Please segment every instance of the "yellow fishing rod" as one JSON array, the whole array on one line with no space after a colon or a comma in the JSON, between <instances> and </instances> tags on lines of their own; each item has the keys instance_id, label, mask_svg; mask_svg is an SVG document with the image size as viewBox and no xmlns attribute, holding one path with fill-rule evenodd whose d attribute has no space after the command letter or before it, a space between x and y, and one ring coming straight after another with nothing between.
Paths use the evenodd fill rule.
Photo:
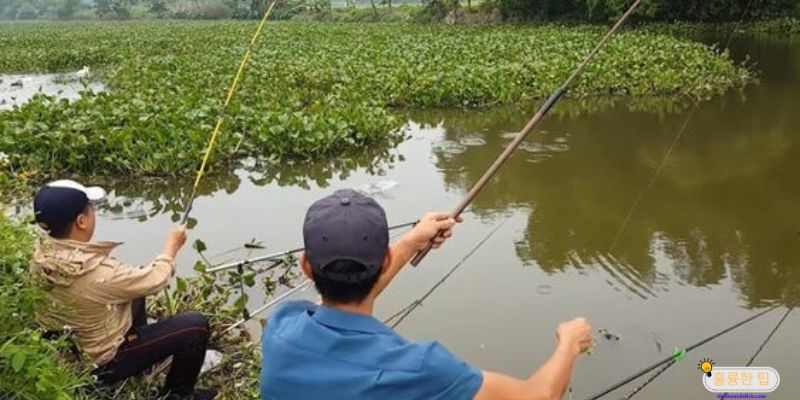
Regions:
<instances>
[{"instance_id":1,"label":"yellow fishing rod","mask_svg":"<svg viewBox=\"0 0 800 400\"><path fill-rule=\"evenodd\" d=\"M239 85L248 61L252 54L252 50L260 35L275 5L276 0L273 0L261 20L242 58L235 76L226 96L223 106L222 114L217 119L213 133L210 139L195 179L190 197L185 209L181 224L186 224L190 215L200 182L204 176L209 159L221 130L225 117L225 113Z\"/></svg>"}]
</instances>

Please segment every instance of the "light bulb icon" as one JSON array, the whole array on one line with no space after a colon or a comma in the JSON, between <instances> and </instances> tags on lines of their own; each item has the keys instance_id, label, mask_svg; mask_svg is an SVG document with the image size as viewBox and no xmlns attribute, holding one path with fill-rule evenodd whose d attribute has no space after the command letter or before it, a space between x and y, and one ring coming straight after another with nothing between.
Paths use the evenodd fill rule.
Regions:
<instances>
[{"instance_id":1,"label":"light bulb icon","mask_svg":"<svg viewBox=\"0 0 800 400\"><path fill-rule=\"evenodd\" d=\"M711 378L711 374L713 367L713 360L709 359L702 359L698 365L699 369L706 375Z\"/></svg>"}]
</instances>

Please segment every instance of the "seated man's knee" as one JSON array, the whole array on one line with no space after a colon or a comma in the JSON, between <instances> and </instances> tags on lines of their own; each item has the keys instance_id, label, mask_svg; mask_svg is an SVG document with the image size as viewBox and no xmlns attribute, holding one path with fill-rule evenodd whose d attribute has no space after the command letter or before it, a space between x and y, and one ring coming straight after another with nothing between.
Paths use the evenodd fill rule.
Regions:
<instances>
[{"instance_id":1,"label":"seated man's knee","mask_svg":"<svg viewBox=\"0 0 800 400\"><path fill-rule=\"evenodd\" d=\"M210 336L210 323L208 318L204 314L197 312L183 314L179 317L183 319L186 326L194 328L202 328L193 330L196 334L198 339L200 339L206 342Z\"/></svg>"},{"instance_id":2,"label":"seated man's knee","mask_svg":"<svg viewBox=\"0 0 800 400\"><path fill-rule=\"evenodd\" d=\"M210 329L210 322L208 318L203 314L199 312L191 312L189 313L185 313L186 318L190 321L193 326L203 327L207 330Z\"/></svg>"}]
</instances>

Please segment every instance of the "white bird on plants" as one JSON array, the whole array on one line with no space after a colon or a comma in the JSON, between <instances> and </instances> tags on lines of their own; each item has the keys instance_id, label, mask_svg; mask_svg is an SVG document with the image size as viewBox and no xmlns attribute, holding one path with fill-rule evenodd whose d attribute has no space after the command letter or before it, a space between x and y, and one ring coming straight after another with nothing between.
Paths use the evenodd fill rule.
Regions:
<instances>
[{"instance_id":1,"label":"white bird on plants","mask_svg":"<svg viewBox=\"0 0 800 400\"><path fill-rule=\"evenodd\" d=\"M88 66L84 66L83 68L76 72L75 76L79 79L84 79L88 77L90 73L89 67Z\"/></svg>"}]
</instances>

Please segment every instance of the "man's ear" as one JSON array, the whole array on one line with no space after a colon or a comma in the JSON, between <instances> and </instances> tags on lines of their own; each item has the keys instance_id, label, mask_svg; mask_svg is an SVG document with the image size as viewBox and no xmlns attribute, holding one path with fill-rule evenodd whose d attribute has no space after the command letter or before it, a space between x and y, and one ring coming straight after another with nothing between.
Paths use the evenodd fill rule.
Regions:
<instances>
[{"instance_id":1,"label":"man's ear","mask_svg":"<svg viewBox=\"0 0 800 400\"><path fill-rule=\"evenodd\" d=\"M80 213L76 219L73 223L73 227L76 228L81 231L84 231L89 229L89 223L88 216L84 213Z\"/></svg>"},{"instance_id":2,"label":"man's ear","mask_svg":"<svg viewBox=\"0 0 800 400\"><path fill-rule=\"evenodd\" d=\"M299 260L299 264L304 275L309 279L313 281L313 275L312 271L311 266L304 252L300 256Z\"/></svg>"}]
</instances>

